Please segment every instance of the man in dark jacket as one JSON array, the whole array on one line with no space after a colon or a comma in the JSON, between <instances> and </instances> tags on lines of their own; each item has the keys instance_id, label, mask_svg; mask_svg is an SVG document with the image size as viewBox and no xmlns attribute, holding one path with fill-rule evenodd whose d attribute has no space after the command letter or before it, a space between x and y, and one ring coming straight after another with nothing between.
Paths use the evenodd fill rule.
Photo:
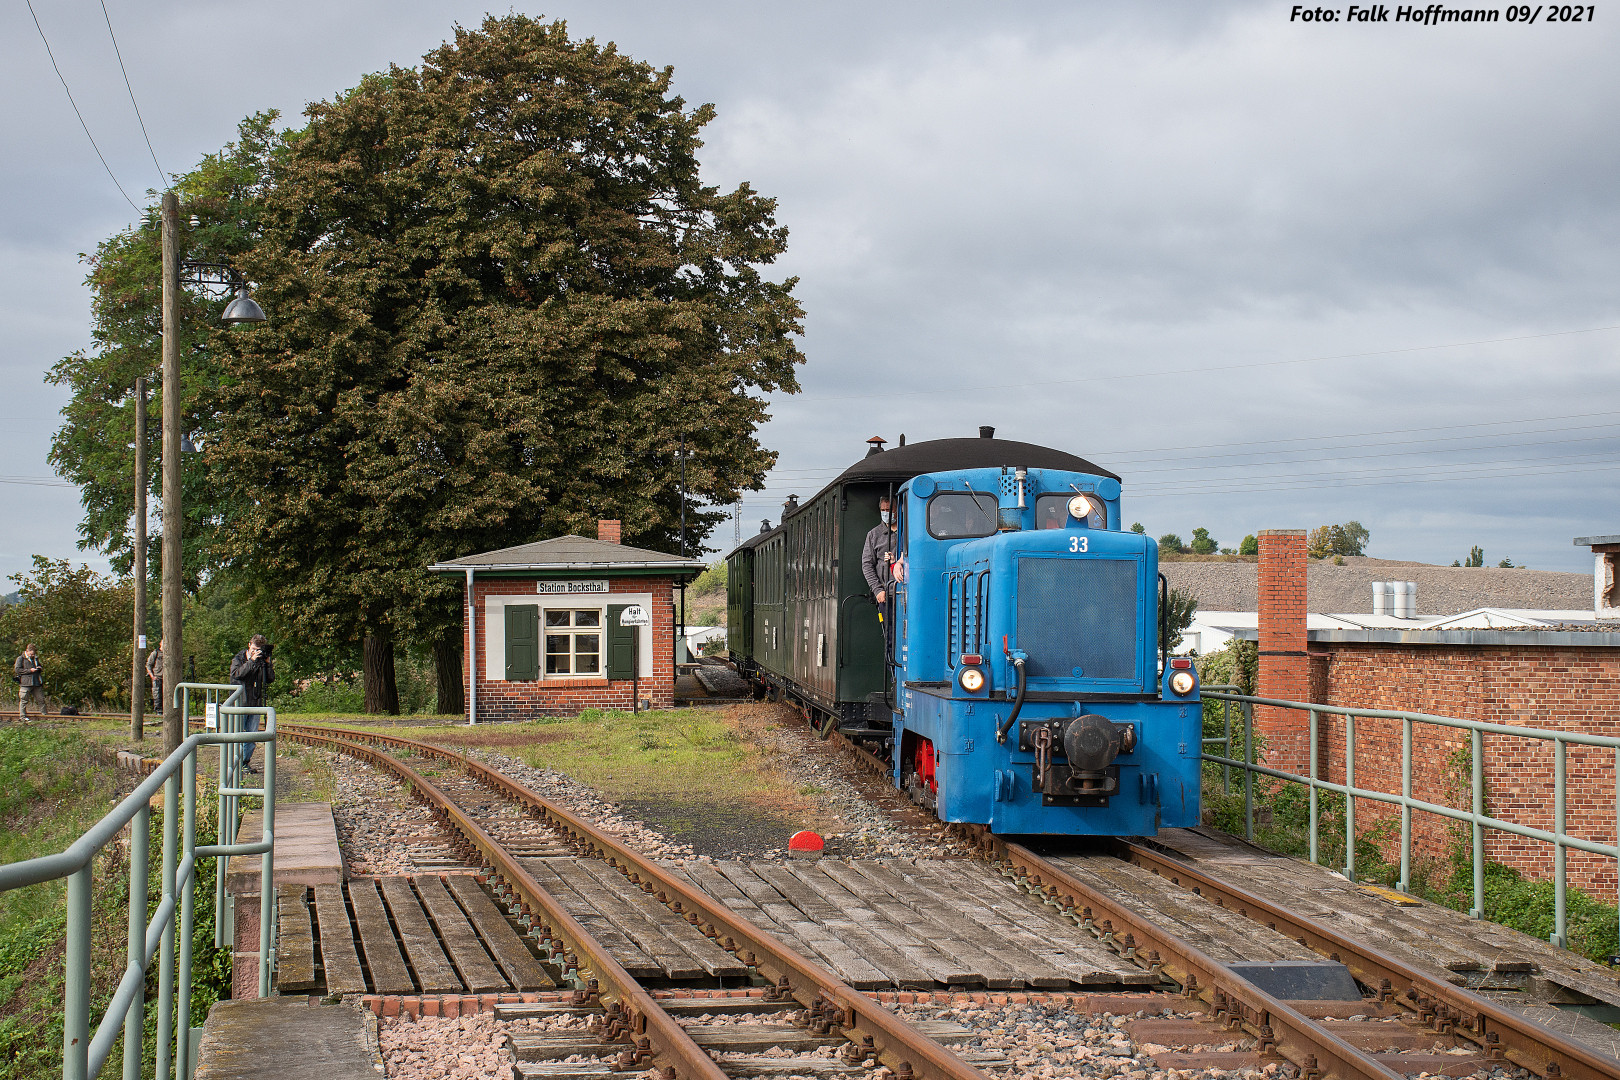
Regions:
<instances>
[{"instance_id":1,"label":"man in dark jacket","mask_svg":"<svg viewBox=\"0 0 1620 1080\"><path fill-rule=\"evenodd\" d=\"M256 634L251 639L247 648L237 654L231 662L230 681L242 686L243 692L239 704L250 707L264 706L266 688L275 678L270 646L263 634ZM259 773L259 768L251 764L255 742L242 743L242 766L250 772ZM242 727L243 731L257 731L259 727L259 716L244 716Z\"/></svg>"},{"instance_id":2,"label":"man in dark jacket","mask_svg":"<svg viewBox=\"0 0 1620 1080\"><path fill-rule=\"evenodd\" d=\"M34 701L42 715L49 713L46 702L42 669L43 665L38 657L36 645L30 643L14 662L14 675L20 687L19 720L26 720L26 709L30 699Z\"/></svg>"}]
</instances>

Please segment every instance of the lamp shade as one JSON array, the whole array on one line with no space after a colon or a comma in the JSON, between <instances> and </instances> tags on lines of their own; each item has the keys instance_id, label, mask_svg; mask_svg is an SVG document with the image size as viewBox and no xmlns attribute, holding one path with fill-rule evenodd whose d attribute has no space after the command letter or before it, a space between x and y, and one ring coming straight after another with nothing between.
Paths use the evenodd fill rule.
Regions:
<instances>
[{"instance_id":1,"label":"lamp shade","mask_svg":"<svg viewBox=\"0 0 1620 1080\"><path fill-rule=\"evenodd\" d=\"M267 317L261 307L252 299L246 286L239 288L238 296L229 304L222 316L222 322L227 324L256 323L265 322Z\"/></svg>"}]
</instances>

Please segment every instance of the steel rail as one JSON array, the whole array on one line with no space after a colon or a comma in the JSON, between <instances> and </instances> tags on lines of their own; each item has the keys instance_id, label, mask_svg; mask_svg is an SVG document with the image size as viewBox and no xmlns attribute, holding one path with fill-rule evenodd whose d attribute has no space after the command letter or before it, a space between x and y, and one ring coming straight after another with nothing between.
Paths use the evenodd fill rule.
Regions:
<instances>
[{"instance_id":1,"label":"steel rail","mask_svg":"<svg viewBox=\"0 0 1620 1080\"><path fill-rule=\"evenodd\" d=\"M282 724L281 731L294 738L323 742L351 753L376 754L379 762L399 771L450 806L454 805L416 772L389 755L361 745L362 741L395 746L457 765L485 785L536 812L541 819L566 832L585 854L595 855L676 912L775 982L778 993L790 995L855 1044L869 1047L868 1053L903 1077L908 1073L923 1080L989 1080L983 1073L839 979L834 973L788 948L774 936L738 916L706 894L677 879L652 860L500 772L443 747L378 732ZM587 933L479 826L457 810L452 818L457 828L481 838L474 845L512 882L521 882L526 901L547 911L561 925L589 941ZM636 986L629 975L591 941L601 959L592 958L613 984L621 977ZM649 996L645 1002L661 1016L668 1017ZM1380 1074L1380 1080L1391 1080L1394 1074Z\"/></svg>"},{"instance_id":2,"label":"steel rail","mask_svg":"<svg viewBox=\"0 0 1620 1080\"><path fill-rule=\"evenodd\" d=\"M1193 945L1159 927L1108 895L1101 893L1028 849L974 826L967 831L978 839L981 852L1036 894L1068 912L1089 907L1090 919L1081 914L1082 926L1095 927L1104 941L1119 947L1124 956L1181 984L1184 996L1206 1002L1217 1019L1233 1029L1242 1028L1257 1039L1263 1052L1275 1052L1295 1064L1305 1078L1326 1077L1342 1080L1403 1080L1399 1074L1234 972Z\"/></svg>"},{"instance_id":3,"label":"steel rail","mask_svg":"<svg viewBox=\"0 0 1620 1080\"><path fill-rule=\"evenodd\" d=\"M580 976L593 975L597 981L597 996L627 1012L630 1038L646 1037L648 1044L632 1052L635 1068L655 1067L668 1080L727 1080L719 1066L619 963L509 854L491 835L419 772L382 750L353 741L319 734L302 726L285 725L282 735L313 744L327 745L382 766L397 774L438 814L467 839L488 864L532 908L544 912L552 929L590 966Z\"/></svg>"},{"instance_id":4,"label":"steel rail","mask_svg":"<svg viewBox=\"0 0 1620 1080\"><path fill-rule=\"evenodd\" d=\"M1450 1023L1455 1033L1493 1054L1499 1049L1509 1061L1540 1075L1560 1075L1567 1080L1618 1080L1620 1065L1538 1023L1467 990L1434 978L1396 958L1347 937L1331 928L1145 845L1117 840L1122 858L1177 883L1197 888L1205 898L1242 916L1267 924L1325 955L1336 955L1365 986L1377 986L1407 998L1422 1015L1431 1016L1436 1024Z\"/></svg>"}]
</instances>

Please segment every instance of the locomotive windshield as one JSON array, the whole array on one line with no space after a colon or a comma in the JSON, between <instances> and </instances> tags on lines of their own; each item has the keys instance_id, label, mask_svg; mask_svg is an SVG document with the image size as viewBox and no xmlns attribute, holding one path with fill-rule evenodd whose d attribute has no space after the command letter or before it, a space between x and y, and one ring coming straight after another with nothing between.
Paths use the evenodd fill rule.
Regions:
<instances>
[{"instance_id":1,"label":"locomotive windshield","mask_svg":"<svg viewBox=\"0 0 1620 1080\"><path fill-rule=\"evenodd\" d=\"M1068 517L1068 503L1074 496L1074 492L1062 494L1045 494L1038 496L1035 502L1036 529L1056 529L1065 527ZM1107 509L1100 499L1087 496L1092 508L1084 524L1092 529L1107 529Z\"/></svg>"},{"instance_id":2,"label":"locomotive windshield","mask_svg":"<svg viewBox=\"0 0 1620 1080\"><path fill-rule=\"evenodd\" d=\"M928 504L927 521L929 534L936 539L974 538L993 535L997 531L998 501L994 495L983 493L941 493L933 497Z\"/></svg>"}]
</instances>

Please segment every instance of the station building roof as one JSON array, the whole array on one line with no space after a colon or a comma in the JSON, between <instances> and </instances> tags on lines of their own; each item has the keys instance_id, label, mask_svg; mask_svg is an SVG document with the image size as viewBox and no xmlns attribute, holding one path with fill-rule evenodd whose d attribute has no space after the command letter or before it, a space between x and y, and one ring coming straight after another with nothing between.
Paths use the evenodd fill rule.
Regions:
<instances>
[{"instance_id":1,"label":"station building roof","mask_svg":"<svg viewBox=\"0 0 1620 1080\"><path fill-rule=\"evenodd\" d=\"M610 575L691 577L703 572L708 565L701 560L570 534L564 536L432 564L428 569L435 572L465 573L469 568L476 574L511 573L560 573L575 576L601 576Z\"/></svg>"}]
</instances>

